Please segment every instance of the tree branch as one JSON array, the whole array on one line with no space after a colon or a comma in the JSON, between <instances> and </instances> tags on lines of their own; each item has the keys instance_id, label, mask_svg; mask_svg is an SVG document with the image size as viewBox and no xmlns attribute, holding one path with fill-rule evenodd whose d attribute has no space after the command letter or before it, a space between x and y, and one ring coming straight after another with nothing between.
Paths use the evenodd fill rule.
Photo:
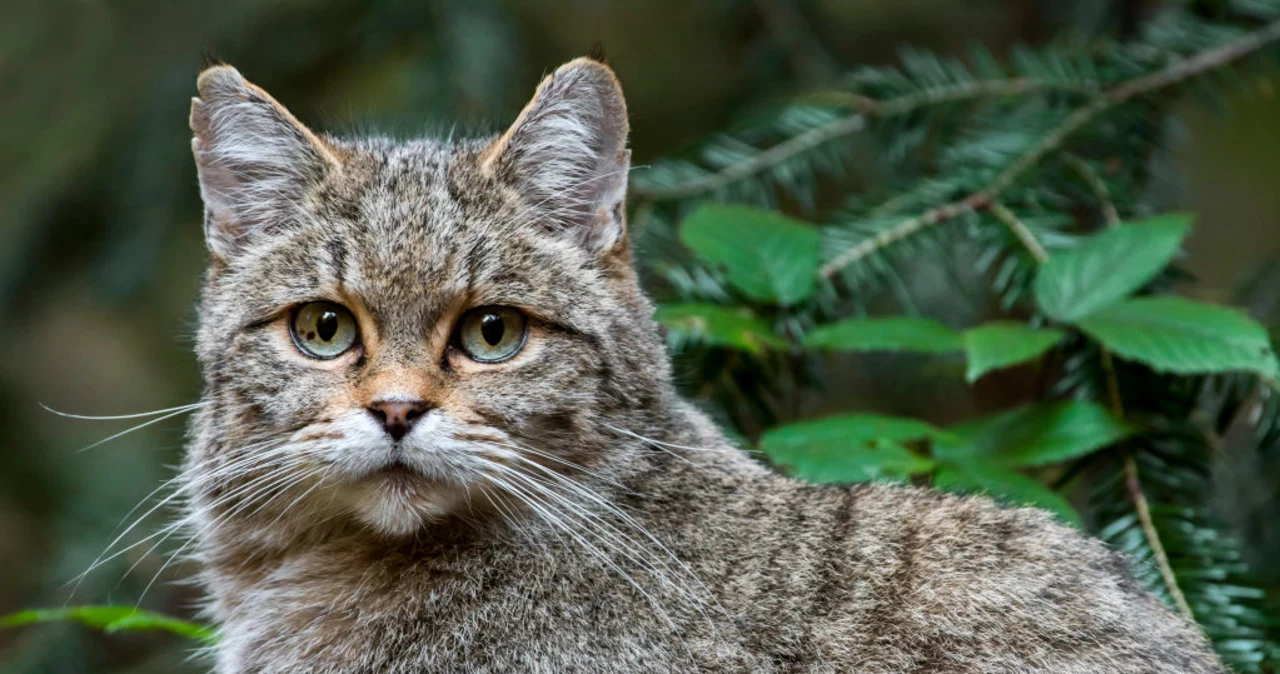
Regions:
<instances>
[{"instance_id":1,"label":"tree branch","mask_svg":"<svg viewBox=\"0 0 1280 674\"><path fill-rule=\"evenodd\" d=\"M1194 613L1181 590L1154 522L1146 496L1142 489L1137 463L1131 452L1124 457L1125 482L1127 491L1136 511L1144 536L1153 553L1154 561L1171 598L1179 612L1190 621L1195 621Z\"/></svg>"},{"instance_id":2,"label":"tree branch","mask_svg":"<svg viewBox=\"0 0 1280 674\"><path fill-rule=\"evenodd\" d=\"M1042 264L1048 260L1048 253L1025 224L1009 209L999 202L992 202L989 206L991 213L1008 227L1015 236L1020 241L1037 263Z\"/></svg>"},{"instance_id":3,"label":"tree branch","mask_svg":"<svg viewBox=\"0 0 1280 674\"><path fill-rule=\"evenodd\" d=\"M957 201L937 207L911 218L836 256L819 269L820 278L829 278L847 266L894 242L930 226L939 224L970 209L986 208L1006 189L1029 169L1061 146L1069 137L1108 109L1137 97L1181 82L1208 71L1225 66L1280 39L1280 21L1276 21L1259 30L1217 47L1206 50L1154 73L1137 77L1112 87L1088 105L1075 111L1038 143L1022 155L983 188Z\"/></svg>"},{"instance_id":4,"label":"tree branch","mask_svg":"<svg viewBox=\"0 0 1280 674\"><path fill-rule=\"evenodd\" d=\"M645 188L637 185L630 190L634 196L652 200L677 200L720 189L740 180L757 174L824 143L863 130L871 118L887 118L903 115L924 107L952 102L1009 96L1053 89L1077 93L1096 94L1098 89L1089 85L1074 87L1053 85L1022 78L1007 80L991 80L947 87L939 87L882 101L850 92L825 92L804 97L801 101L817 104L845 106L858 114L842 117L783 141L741 162L670 188Z\"/></svg>"},{"instance_id":5,"label":"tree branch","mask_svg":"<svg viewBox=\"0 0 1280 674\"><path fill-rule=\"evenodd\" d=\"M1194 623L1195 617L1179 585L1151 513L1149 503L1142 488L1138 467L1134 455L1131 450L1124 456L1125 489L1134 507L1144 537L1152 551L1154 562L1165 586L1178 611ZM1104 347L1100 347L1100 356L1111 412L1119 419L1123 419L1125 414L1111 353Z\"/></svg>"}]
</instances>

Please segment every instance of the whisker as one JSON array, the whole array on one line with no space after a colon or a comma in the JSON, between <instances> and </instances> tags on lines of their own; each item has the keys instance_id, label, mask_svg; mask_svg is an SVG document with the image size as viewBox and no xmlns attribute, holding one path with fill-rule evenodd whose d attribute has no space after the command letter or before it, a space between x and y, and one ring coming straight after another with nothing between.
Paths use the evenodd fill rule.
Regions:
<instances>
[{"instance_id":1,"label":"whisker","mask_svg":"<svg viewBox=\"0 0 1280 674\"><path fill-rule=\"evenodd\" d=\"M185 471L167 481L160 488L179 480L190 479L139 517L114 539L90 565L87 569L68 582L74 584L67 601L73 596L85 578L94 570L158 536L167 537L183 526L192 522L201 513L255 488L257 479L232 490L206 508L191 514L111 554L112 549L130 532L156 511L188 490L224 477L233 479L249 470L256 470L260 465L288 452L289 448L275 447L260 455L253 455L220 467L210 473L191 478ZM286 472L292 467L287 464L272 469L258 479L269 479L278 473ZM143 557L155 549L154 545Z\"/></svg>"},{"instance_id":2,"label":"whisker","mask_svg":"<svg viewBox=\"0 0 1280 674\"><path fill-rule=\"evenodd\" d=\"M644 549L637 541L599 515L571 502L557 497L555 501L566 508L565 513L581 518L584 524L601 527L602 531L593 532L620 552L643 565L659 579L670 586L687 599L695 600L693 590L683 583L677 584L662 572L671 569L670 563L664 560L661 569L653 562L640 555L636 548ZM705 590L704 586L681 560L638 522L606 501L596 498L598 502L609 512L623 519L624 523L637 530L654 543L663 551L668 559L695 580ZM506 474L544 495L549 502L558 495L549 486L520 471L506 470Z\"/></svg>"},{"instance_id":3,"label":"whisker","mask_svg":"<svg viewBox=\"0 0 1280 674\"><path fill-rule=\"evenodd\" d=\"M209 523L199 531L188 538L189 539L173 553L169 555L165 562L153 576L139 596L137 605L140 606L143 599L149 590L163 573L178 556L189 546L194 542L211 526L232 516L232 513L227 513L220 519L216 517ZM317 470L313 470L306 473L300 478L290 481L280 489L278 494L267 501L267 503L273 500L293 486L295 486L303 481L316 474ZM324 481L322 476L322 480L306 491L288 506L281 513L268 527L269 528L275 524L284 514ZM266 505L265 503L254 512L256 512ZM158 546L164 539L157 543ZM132 566L128 572L132 572ZM322 471L325 469L318 469Z\"/></svg>"},{"instance_id":4,"label":"whisker","mask_svg":"<svg viewBox=\"0 0 1280 674\"><path fill-rule=\"evenodd\" d=\"M82 420L119 420L145 418L176 411L180 412L195 409L207 405L204 401L168 408L139 413L116 415L86 415L70 413L57 410L41 402L36 402L40 407L53 414L63 417Z\"/></svg>"},{"instance_id":5,"label":"whisker","mask_svg":"<svg viewBox=\"0 0 1280 674\"><path fill-rule=\"evenodd\" d=\"M507 493L515 496L544 520L578 542L582 549L616 572L652 604L657 612L661 614L670 626L674 627L674 623L662 608L660 603L633 578L604 552L576 532L573 527L565 522L548 509L551 505L520 487L490 474L489 478L504 489Z\"/></svg>"},{"instance_id":6,"label":"whisker","mask_svg":"<svg viewBox=\"0 0 1280 674\"><path fill-rule=\"evenodd\" d=\"M695 452L710 452L733 453L741 452L752 453L758 453L758 450L743 449L736 447L696 447L666 442L648 437L623 428L616 427L602 422L602 426L616 433L639 440L662 450L669 448ZM674 456L688 461L688 459L672 452L667 452Z\"/></svg>"},{"instance_id":7,"label":"whisker","mask_svg":"<svg viewBox=\"0 0 1280 674\"><path fill-rule=\"evenodd\" d=\"M81 453L92 449L118 438L141 429L166 420L192 411L196 407L185 407L164 415L136 425L123 431L116 433L75 451Z\"/></svg>"}]
</instances>

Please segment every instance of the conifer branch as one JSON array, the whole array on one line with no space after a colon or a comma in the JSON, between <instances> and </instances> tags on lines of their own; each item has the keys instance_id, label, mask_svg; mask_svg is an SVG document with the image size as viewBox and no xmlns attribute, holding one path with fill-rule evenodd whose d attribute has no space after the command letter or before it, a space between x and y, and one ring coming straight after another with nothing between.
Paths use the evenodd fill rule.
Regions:
<instances>
[{"instance_id":1,"label":"conifer branch","mask_svg":"<svg viewBox=\"0 0 1280 674\"><path fill-rule=\"evenodd\" d=\"M721 170L670 188L647 188L638 185L631 188L633 195L652 200L678 200L721 189L733 183L761 172L791 157L812 149L834 139L860 131L867 125L865 116L859 114L839 118L829 124L809 130L786 140L740 163L730 165Z\"/></svg>"},{"instance_id":2,"label":"conifer branch","mask_svg":"<svg viewBox=\"0 0 1280 674\"><path fill-rule=\"evenodd\" d=\"M1195 618L1190 606L1180 588L1152 515L1148 501L1143 490L1136 460L1132 452L1127 452L1123 461L1126 491L1134 507L1144 538L1151 549L1154 562L1165 586L1178 611L1188 619L1194 622ZM1112 356L1104 346L1099 353L1110 407L1113 415L1120 419L1124 419L1125 413Z\"/></svg>"},{"instance_id":3,"label":"conifer branch","mask_svg":"<svg viewBox=\"0 0 1280 674\"><path fill-rule=\"evenodd\" d=\"M884 118L902 115L926 106L988 98L1001 98L1050 91L1088 95L1096 95L1101 90L1097 84L1089 83L1074 85L1044 82L1028 78L1015 78L1002 80L986 80L943 87L934 87L918 93L904 95L883 101L849 91L834 91L815 93L801 100L820 105L834 105L848 108L868 117Z\"/></svg>"},{"instance_id":4,"label":"conifer branch","mask_svg":"<svg viewBox=\"0 0 1280 674\"><path fill-rule=\"evenodd\" d=\"M1134 505L1144 537L1151 548L1155 564L1174 604L1180 613L1190 621L1195 621L1194 613L1179 586L1164 546L1154 523L1149 504L1142 487L1136 459L1131 452L1124 457L1125 486L1130 498Z\"/></svg>"},{"instance_id":5,"label":"conifer branch","mask_svg":"<svg viewBox=\"0 0 1280 674\"><path fill-rule=\"evenodd\" d=\"M1089 164L1075 154L1065 153L1063 158L1067 165L1077 172L1099 201L1105 225L1109 227L1118 226L1121 222L1119 215L1106 183Z\"/></svg>"},{"instance_id":6,"label":"conifer branch","mask_svg":"<svg viewBox=\"0 0 1280 674\"><path fill-rule=\"evenodd\" d=\"M1137 97L1177 84L1208 71L1223 67L1280 39L1280 21L1276 21L1259 30L1222 45L1199 53L1156 72L1134 78L1111 88L1087 105L1074 111L1055 129L1006 168L984 187L961 199L926 211L920 215L910 218L834 257L819 269L819 277L828 279L849 265L886 246L931 226L940 224L966 211L988 208L1000 194L1037 163L1061 147L1070 136L1091 122L1104 112Z\"/></svg>"},{"instance_id":7,"label":"conifer branch","mask_svg":"<svg viewBox=\"0 0 1280 674\"><path fill-rule=\"evenodd\" d=\"M825 125L804 132L779 143L743 161L673 187L655 187L633 186L630 193L640 198L663 201L683 199L718 190L774 167L789 159L835 139L862 131L871 119L881 119L900 116L928 106L988 98L997 98L1053 90L1096 95L1098 89L1092 85L1071 86L1046 83L1024 78L1006 80L989 80L937 88L883 100L848 92L824 92L801 98L802 102L847 107L855 111L854 115L838 118Z\"/></svg>"},{"instance_id":8,"label":"conifer branch","mask_svg":"<svg viewBox=\"0 0 1280 674\"><path fill-rule=\"evenodd\" d=\"M1000 202L992 202L989 207L992 214L1009 228L1014 235L1022 244L1037 263L1042 264L1048 260L1048 253L1025 224L1009 209Z\"/></svg>"}]
</instances>

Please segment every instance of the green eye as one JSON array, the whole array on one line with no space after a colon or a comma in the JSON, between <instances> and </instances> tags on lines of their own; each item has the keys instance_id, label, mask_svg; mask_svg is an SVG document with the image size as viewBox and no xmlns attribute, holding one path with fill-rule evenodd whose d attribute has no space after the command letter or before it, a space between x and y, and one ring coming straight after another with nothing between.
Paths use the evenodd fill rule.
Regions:
<instances>
[{"instance_id":1,"label":"green eye","mask_svg":"<svg viewBox=\"0 0 1280 674\"><path fill-rule=\"evenodd\" d=\"M350 349L357 341L358 331L356 322L350 311L339 305L328 302L312 302L301 307L297 310L291 323L291 333L295 344L304 354L317 359L330 359L335 358Z\"/></svg>"},{"instance_id":2,"label":"green eye","mask_svg":"<svg viewBox=\"0 0 1280 674\"><path fill-rule=\"evenodd\" d=\"M524 346L527 330L526 319L520 312L509 307L489 306L471 310L463 316L458 328L457 341L462 350L473 360L483 363L494 363L504 361L514 356Z\"/></svg>"}]
</instances>

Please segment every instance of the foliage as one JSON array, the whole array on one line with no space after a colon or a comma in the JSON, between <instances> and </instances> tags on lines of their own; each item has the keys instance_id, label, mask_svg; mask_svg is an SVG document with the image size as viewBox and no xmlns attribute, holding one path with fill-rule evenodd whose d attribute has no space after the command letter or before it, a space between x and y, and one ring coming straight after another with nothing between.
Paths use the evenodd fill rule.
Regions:
<instances>
[{"instance_id":1,"label":"foliage","mask_svg":"<svg viewBox=\"0 0 1280 674\"><path fill-rule=\"evenodd\" d=\"M12 627L36 623L60 621L74 621L90 627L101 629L108 633L155 630L168 632L212 645L216 640L216 635L212 630L201 625L133 607L123 606L94 606L90 605L58 609L28 610L0 617L0 627Z\"/></svg>"},{"instance_id":2,"label":"foliage","mask_svg":"<svg viewBox=\"0 0 1280 674\"><path fill-rule=\"evenodd\" d=\"M1230 73L1277 54L1280 3L1250 1L1213 16L1173 7L1151 19L1136 38L1015 51L1005 64L982 50L966 61L907 51L900 66L857 69L837 90L806 95L762 120L715 137L685 158L662 161L635 177L636 219L664 253L647 261L674 302L683 323L717 324L727 309L746 322L734 334L770 335L749 341L713 335L671 341L679 357L700 372L700 391L782 470L815 482L910 481L1045 508L1130 553L1138 575L1174 608L1200 623L1225 659L1241 672L1273 672L1280 668L1280 634L1266 589L1252 581L1240 544L1210 508L1210 446L1243 418L1258 431L1257 451L1273 451L1278 406L1270 401L1280 369L1266 328L1241 311L1172 295L1181 275L1174 261L1191 227L1190 215L1165 213L1146 187L1166 141L1159 122L1184 91L1214 100ZM807 419L804 404L831 384L820 374L838 362L873 362L887 352L942 363L964 360L966 382L1007 368L1036 371L1035 384L1020 405L946 427L862 410ZM985 277L1002 315L964 329L919 314L907 276L911 269L971 264ZM857 193L846 180L853 139L870 136L891 166L881 188ZM1252 391L1247 395L1210 395L1223 389Z\"/></svg>"},{"instance_id":3,"label":"foliage","mask_svg":"<svg viewBox=\"0 0 1280 674\"><path fill-rule=\"evenodd\" d=\"M1200 622L1227 660L1241 672L1280 672L1274 591L1250 578L1267 560L1248 556L1237 531L1222 522L1210 498L1223 443L1240 437L1259 461L1280 462L1280 397L1274 395L1277 363L1266 329L1239 311L1174 296L1185 276L1174 262L1191 223L1162 200L1175 107L1192 100L1219 106L1229 88L1273 77L1253 64L1275 62L1280 2L1273 0L1167 3L1134 26L1108 24L1040 46L996 54L979 47L963 58L907 49L896 66L857 67L843 76L804 78L811 90L776 106L779 50L754 44L742 50L760 73L737 121L680 156L638 164L632 178L631 225L646 280L663 301L657 314L690 388L780 469L821 482L908 481L1045 508L1130 554L1139 577L1172 606ZM166 73L136 65L162 62L152 46L184 41L139 39L137 63L113 63L111 76L68 81L31 68L63 91L96 91L72 118L47 123L49 102L26 94L35 124L9 124L10 140L32 149L0 189L17 207L5 210L0 290L6 316L28 292L15 281L36 264L48 264L54 278L81 258L92 304L113 305L162 269L176 230L197 232L195 196L181 120L198 49ZM514 18L496 3L379 3L335 3L326 12L277 1L221 12L237 37L217 46L233 62L254 55L253 77L265 83L348 82L348 91L321 89L315 98L381 105L384 118L457 120L518 108L537 69L564 55L529 56ZM873 369L886 362L909 364L889 370L892 377L924 370L940 390L963 381L1017 395L962 419L933 422L860 407L833 410L847 367ZM66 619L109 630L155 628L208 641L205 629L130 607L90 606L10 615L0 626ZM982 295L982 311L945 313L914 279L924 271L945 275L959 268L982 285L957 294ZM110 121L109 101L129 101L138 110L130 124ZM84 132L110 123L124 130L110 145ZM47 186L58 176L75 176L76 189L55 196ZM177 308L157 302L167 339ZM777 4L724 3L724 13ZM109 25L93 12L62 17ZM32 40L64 51L69 40ZM644 34L649 51L662 32Z\"/></svg>"}]
</instances>

